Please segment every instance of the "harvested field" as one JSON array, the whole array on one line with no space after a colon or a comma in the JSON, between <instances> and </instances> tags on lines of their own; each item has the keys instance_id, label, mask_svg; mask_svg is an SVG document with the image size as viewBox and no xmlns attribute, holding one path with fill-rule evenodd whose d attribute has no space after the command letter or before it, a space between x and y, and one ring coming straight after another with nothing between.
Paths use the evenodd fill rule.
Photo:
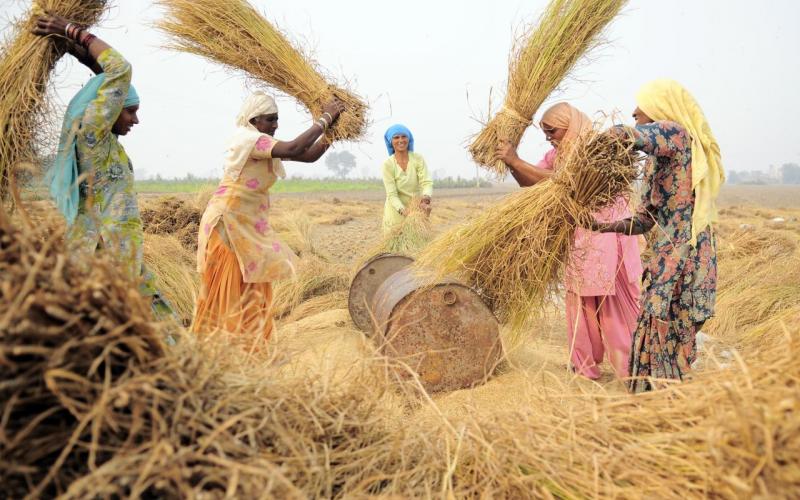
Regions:
<instances>
[{"instance_id":1,"label":"harvested field","mask_svg":"<svg viewBox=\"0 0 800 500\"><path fill-rule=\"evenodd\" d=\"M327 276L324 287L286 285L286 301L269 353L245 354L234 338L212 337L201 342L184 335L177 349L164 348L158 329L147 321L148 310L101 259L87 275L67 264L56 233L21 231L4 219L0 224L0 365L8 372L0 389L0 454L4 463L0 478L12 497L62 494L66 499L93 496L348 498L471 497L528 498L792 498L800 491L800 370L796 361L800 348L800 190L787 190L784 201L758 190L723 189L718 248L720 277L717 317L708 323L698 367L689 381L644 396L627 395L606 364L597 383L572 375L568 368L563 310L557 302L518 344L507 346L507 360L488 383L476 388L429 396L411 382L401 382L368 340L354 328L347 313L345 292L352 268L379 241L382 198L374 193L316 197L274 196L276 225L317 278ZM483 210L503 193L487 190L476 196L434 197L433 228L437 232ZM189 253L162 251L177 266L193 273ZM29 214L38 221L48 220L39 204ZM161 290L172 300L186 302L173 290ZM155 200L149 198L142 201L143 213ZM161 232L152 241L173 238ZM754 203L763 196L774 203Z\"/></svg>"}]
</instances>

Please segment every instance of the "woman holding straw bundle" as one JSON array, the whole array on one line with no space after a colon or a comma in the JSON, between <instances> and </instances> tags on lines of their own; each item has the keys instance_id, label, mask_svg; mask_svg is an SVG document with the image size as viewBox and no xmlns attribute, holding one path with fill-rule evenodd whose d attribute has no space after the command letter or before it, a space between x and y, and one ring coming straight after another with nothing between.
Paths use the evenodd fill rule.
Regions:
<instances>
[{"instance_id":1,"label":"woman holding straw bundle","mask_svg":"<svg viewBox=\"0 0 800 500\"><path fill-rule=\"evenodd\" d=\"M236 120L237 129L227 149L223 179L209 201L200 223L197 270L202 274L202 283L194 318L192 330L199 333L221 330L231 333L250 333L255 335L254 347L269 337L273 327L271 311L273 281L295 276L295 258L289 247L280 241L270 224L269 188L280 178L286 177L281 159L311 163L320 158L330 145L323 135L343 111L343 105L335 98L326 104L320 117L304 132L291 141L277 141L274 136L278 126L278 108L273 98L260 91L252 94L245 101Z\"/></svg>"},{"instance_id":2,"label":"woman holding straw bundle","mask_svg":"<svg viewBox=\"0 0 800 500\"><path fill-rule=\"evenodd\" d=\"M33 31L35 35L66 38L68 51L97 74L70 100L64 120L56 158L48 174L51 194L69 226L68 239L78 255L95 252L100 247L114 251L133 277L144 276L140 292L152 298L153 311L159 319L173 317L172 309L153 286L154 277L143 266L143 231L133 184L132 163L117 137L127 135L138 122L139 96L131 83L132 67L119 52L83 28L60 17L47 15L39 18Z\"/></svg>"},{"instance_id":3,"label":"woman holding straw bundle","mask_svg":"<svg viewBox=\"0 0 800 500\"><path fill-rule=\"evenodd\" d=\"M632 332L639 314L639 282L642 271L637 237L619 234L596 234L580 228L576 230L574 247L566 276L566 309L567 331L573 369L587 378L596 379L600 377L599 365L602 361L605 350L616 375L621 378L627 377ZM508 167L520 186L527 187L549 178L558 166L559 153L564 153L571 143L593 128L588 116L567 103L558 103L545 112L539 124L553 147L536 166L519 159L513 146L505 142L498 147L497 155ZM610 221L630 216L627 199L619 197L614 204L594 215L599 221Z\"/></svg>"},{"instance_id":4,"label":"woman holding straw bundle","mask_svg":"<svg viewBox=\"0 0 800 500\"><path fill-rule=\"evenodd\" d=\"M428 215L431 210L431 200L433 185L425 160L422 156L414 152L414 139L410 130L402 124L395 124L388 128L384 135L385 145L390 156L383 164L382 169L383 179L386 195L383 222L384 235L389 235L397 226L401 224L411 209L410 204L415 199L419 199L419 208Z\"/></svg>"},{"instance_id":5,"label":"woman holding straw bundle","mask_svg":"<svg viewBox=\"0 0 800 500\"><path fill-rule=\"evenodd\" d=\"M634 147L654 157L645 170L641 203L633 217L609 223L597 222L594 228L604 233L645 234L656 226L649 239L653 255L646 267L647 276L640 317L634 334L630 359L631 389L634 393L653 389L653 379L683 379L696 357L695 336L706 320L713 316L716 293L716 254L712 225L716 220L715 200L724 179L719 147L699 105L687 90L673 80L656 80L643 86L637 96L637 107L633 114L636 124L635 128L613 128L612 133L633 140Z\"/></svg>"}]
</instances>

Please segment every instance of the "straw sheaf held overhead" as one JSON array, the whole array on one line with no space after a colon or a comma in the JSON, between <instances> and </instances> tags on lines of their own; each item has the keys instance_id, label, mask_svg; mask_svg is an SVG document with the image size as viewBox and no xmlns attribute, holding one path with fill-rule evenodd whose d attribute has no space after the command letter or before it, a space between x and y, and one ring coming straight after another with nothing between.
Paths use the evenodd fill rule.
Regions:
<instances>
[{"instance_id":1,"label":"straw sheaf held overhead","mask_svg":"<svg viewBox=\"0 0 800 500\"><path fill-rule=\"evenodd\" d=\"M63 41L56 37L43 38L35 35L31 32L38 17L46 13L58 15L78 24L89 26L94 24L100 19L107 5L106 0L38 0L28 12L10 31L0 50L2 57L0 61L0 193L2 198L6 198L10 178L21 165L28 162L38 164L38 155L52 145L52 137L57 137L54 126L50 113L51 109L46 98L50 75L65 50Z\"/></svg>"},{"instance_id":2,"label":"straw sheaf held overhead","mask_svg":"<svg viewBox=\"0 0 800 500\"><path fill-rule=\"evenodd\" d=\"M315 118L319 116L325 103L335 96L344 103L345 110L327 134L330 140L358 140L365 132L367 106L360 98L349 91L326 81L317 65L305 56L277 29L244 0L156 0L165 10L165 17L158 23L158 27L173 39L170 48L204 57L234 70L243 72L256 81L265 83L299 100Z\"/></svg>"},{"instance_id":3,"label":"straw sheaf held overhead","mask_svg":"<svg viewBox=\"0 0 800 500\"><path fill-rule=\"evenodd\" d=\"M544 101L559 85L585 54L600 43L603 30L620 12L628 0L552 0L529 35L518 42L511 56L506 97L502 108L486 125L469 146L469 150L475 162L502 177L507 171L505 164L495 159L495 151L501 139L518 146L525 131L532 123L532 118Z\"/></svg>"}]
</instances>

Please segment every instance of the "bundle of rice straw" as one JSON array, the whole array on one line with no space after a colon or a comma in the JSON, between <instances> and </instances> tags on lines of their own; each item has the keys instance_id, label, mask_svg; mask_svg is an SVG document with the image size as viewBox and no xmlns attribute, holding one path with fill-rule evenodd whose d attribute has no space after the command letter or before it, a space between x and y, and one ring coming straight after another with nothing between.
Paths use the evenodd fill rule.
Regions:
<instances>
[{"instance_id":1,"label":"bundle of rice straw","mask_svg":"<svg viewBox=\"0 0 800 500\"><path fill-rule=\"evenodd\" d=\"M507 140L516 146L531 123L533 116L544 101L556 88L583 55L599 43L598 38L603 29L619 12L627 0L552 0L541 17L535 30L513 50L510 65L506 98L501 111L492 118L475 138L469 148L474 161L501 176L505 174L507 168L503 162L495 159L495 150L500 140Z\"/></svg>"},{"instance_id":2,"label":"bundle of rice straw","mask_svg":"<svg viewBox=\"0 0 800 500\"><path fill-rule=\"evenodd\" d=\"M438 280L453 273L477 290L501 321L510 323L513 332L519 332L529 318L541 311L545 300L561 281L562 272L570 252L576 226L587 226L593 218L592 213L613 201L617 196L627 193L637 170L637 159L631 149L617 138L593 131L580 139L557 160L558 170L552 178L516 192L475 219L452 229L436 239L420 254L414 265L427 278Z\"/></svg>"},{"instance_id":3,"label":"bundle of rice straw","mask_svg":"<svg viewBox=\"0 0 800 500\"><path fill-rule=\"evenodd\" d=\"M419 207L419 198L413 198L407 208L407 213L402 222L396 226L383 239L377 248L369 254L374 255L381 253L396 253L411 256L417 255L434 237L429 215Z\"/></svg>"},{"instance_id":4,"label":"bundle of rice straw","mask_svg":"<svg viewBox=\"0 0 800 500\"><path fill-rule=\"evenodd\" d=\"M244 0L157 0L166 10L166 17L158 23L159 28L173 38L173 49L202 56L237 71L241 71L258 81L265 82L302 102L313 116L319 116L324 104L335 96L344 103L345 111L327 134L331 140L355 140L363 134L366 126L366 105L355 95L344 89L328 83L315 66L277 29Z\"/></svg>"},{"instance_id":5,"label":"bundle of rice straw","mask_svg":"<svg viewBox=\"0 0 800 500\"><path fill-rule=\"evenodd\" d=\"M98 21L107 4L107 0L36 0L26 17L17 23L1 47L2 59L0 63L0 194L6 198L9 179L17 166L24 162L37 162L37 154L53 144L47 139L53 123L47 120L49 107L45 98L50 75L63 52L63 45L54 38L42 38L31 33L37 18L45 13L62 16L77 24L92 25Z\"/></svg>"}]
</instances>

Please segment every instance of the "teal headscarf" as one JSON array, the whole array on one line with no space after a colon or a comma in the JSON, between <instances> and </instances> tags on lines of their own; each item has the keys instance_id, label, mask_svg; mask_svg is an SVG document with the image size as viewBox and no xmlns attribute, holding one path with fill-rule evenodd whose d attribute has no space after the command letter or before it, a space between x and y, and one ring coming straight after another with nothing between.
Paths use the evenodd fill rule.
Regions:
<instances>
[{"instance_id":1,"label":"teal headscarf","mask_svg":"<svg viewBox=\"0 0 800 500\"><path fill-rule=\"evenodd\" d=\"M92 78L71 100L66 111L62 127L57 154L53 164L48 172L46 179L50 186L50 192L58 208L65 218L69 226L73 223L77 215L79 203L78 165L77 158L77 135L87 107L97 96L100 88L105 79L105 74L101 73ZM140 99L134 87L130 85L123 107L134 106L140 104Z\"/></svg>"}]
</instances>

